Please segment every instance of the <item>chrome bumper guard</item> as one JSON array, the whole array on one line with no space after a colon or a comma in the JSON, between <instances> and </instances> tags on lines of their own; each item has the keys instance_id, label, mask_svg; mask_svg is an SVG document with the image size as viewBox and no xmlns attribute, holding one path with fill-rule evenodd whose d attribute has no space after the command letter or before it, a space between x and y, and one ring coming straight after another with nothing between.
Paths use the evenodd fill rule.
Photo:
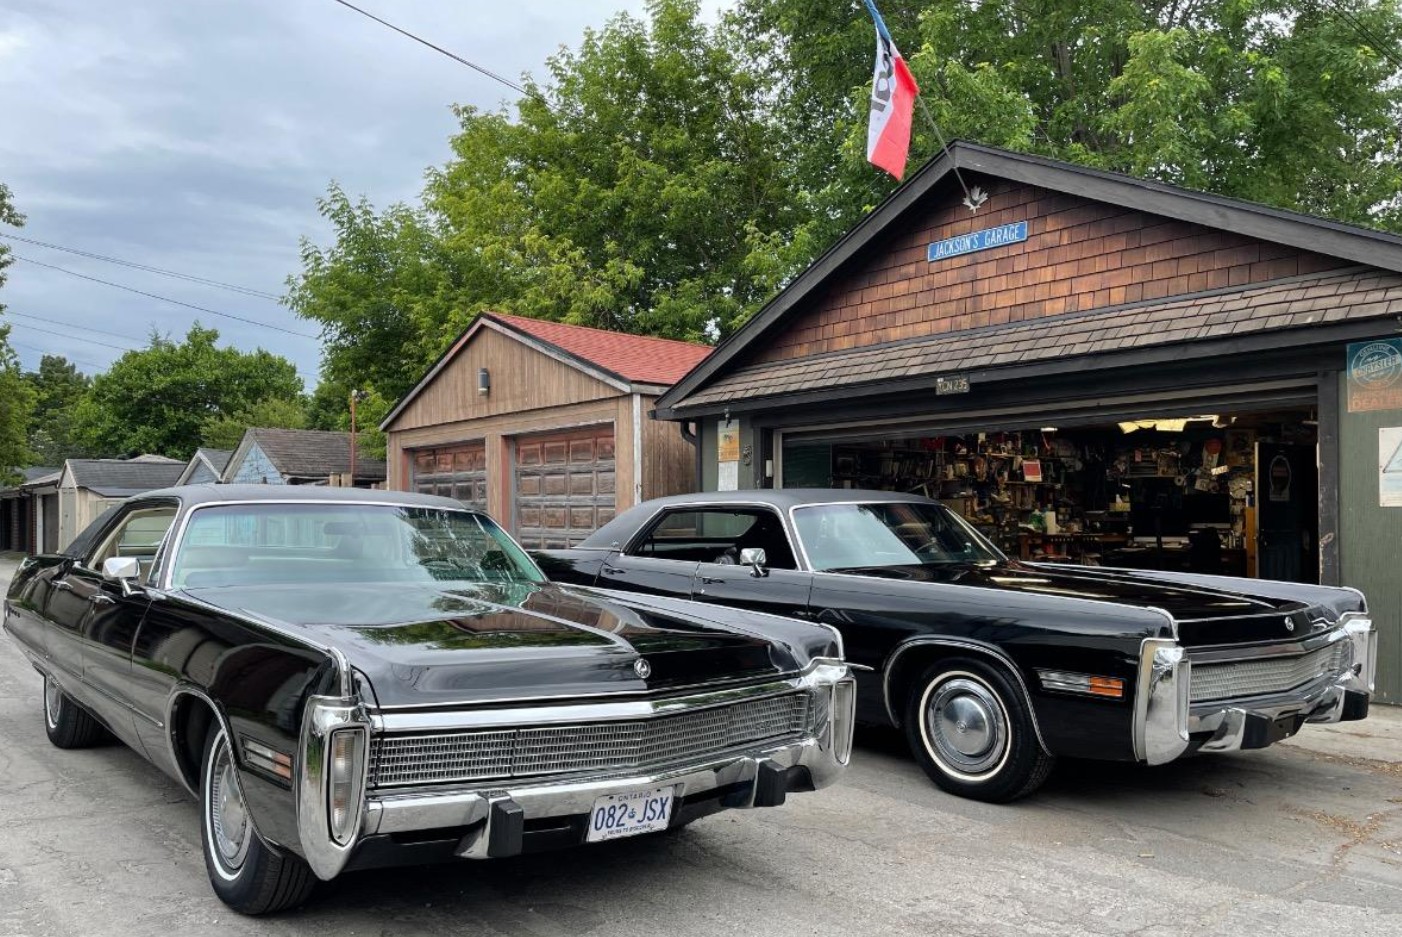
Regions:
<instances>
[{"instance_id":1,"label":"chrome bumper guard","mask_svg":"<svg viewBox=\"0 0 1402 937\"><path fill-rule=\"evenodd\" d=\"M1152 765L1173 761L1189 749L1192 736L1211 735L1196 749L1203 752L1220 752L1263 747L1294 732L1303 723L1331 723L1363 717L1374 689L1378 634L1368 615L1355 612L1343 614L1337 627L1324 638L1325 642L1348 641L1351 649L1345 669L1324 676L1307 685L1288 692L1243 699L1191 703L1191 661L1173 640L1146 639L1141 652L1134 727L1135 754L1138 759Z\"/></svg>"},{"instance_id":2,"label":"chrome bumper guard","mask_svg":"<svg viewBox=\"0 0 1402 937\"><path fill-rule=\"evenodd\" d=\"M509 783L443 785L422 791L374 793L362 797L359 828L345 845L335 842L327 818L328 786L319 765L332 731L360 725L364 713L331 700L309 704L299 781L298 822L304 854L320 879L331 879L343 869L361 840L368 836L450 828L469 828L456 851L461 858L481 859L511 853L526 820L587 814L599 796L677 784L677 800L726 787L725 807L745 808L782 802L782 791L775 797L775 787L794 768L804 769L815 790L835 783L849 761L855 716L855 684L845 661L819 660L800 676L759 687L739 688L737 694L804 691L811 693L813 719L808 737L782 744L763 744L757 748L654 772L622 775L605 773L556 781L526 779L519 786ZM425 714L421 728L439 729L449 722L479 725L500 715L549 722L559 720L562 709L572 717L654 704L582 705L510 710ZM728 694L724 692L656 703L659 711L673 712L693 701L696 706L713 705ZM397 730L412 729L413 716L397 715L391 721L374 714L367 719L372 730L392 721Z\"/></svg>"}]
</instances>

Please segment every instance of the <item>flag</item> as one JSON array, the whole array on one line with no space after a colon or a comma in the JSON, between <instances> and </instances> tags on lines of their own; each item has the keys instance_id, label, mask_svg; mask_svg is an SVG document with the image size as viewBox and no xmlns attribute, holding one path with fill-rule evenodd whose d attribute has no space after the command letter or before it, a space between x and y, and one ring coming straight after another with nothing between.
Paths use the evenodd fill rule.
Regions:
<instances>
[{"instance_id":1,"label":"flag","mask_svg":"<svg viewBox=\"0 0 1402 937\"><path fill-rule=\"evenodd\" d=\"M876 26L876 55L869 118L867 159L874 165L883 169L899 180L903 177L908 155L913 109L919 90L912 74L896 47L873 1L864 0Z\"/></svg>"}]
</instances>

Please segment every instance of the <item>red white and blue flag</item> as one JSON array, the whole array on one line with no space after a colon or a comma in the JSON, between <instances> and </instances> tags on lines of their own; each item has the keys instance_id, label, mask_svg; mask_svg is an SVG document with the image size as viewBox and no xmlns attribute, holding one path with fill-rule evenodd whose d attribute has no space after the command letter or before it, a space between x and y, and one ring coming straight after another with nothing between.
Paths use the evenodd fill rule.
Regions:
<instances>
[{"instance_id":1,"label":"red white and blue flag","mask_svg":"<svg viewBox=\"0 0 1402 937\"><path fill-rule=\"evenodd\" d=\"M919 89L911 72L897 49L873 0L863 0L874 21L877 40L873 86L870 104L867 157L872 164L883 169L899 180L903 177L908 157L913 110Z\"/></svg>"}]
</instances>

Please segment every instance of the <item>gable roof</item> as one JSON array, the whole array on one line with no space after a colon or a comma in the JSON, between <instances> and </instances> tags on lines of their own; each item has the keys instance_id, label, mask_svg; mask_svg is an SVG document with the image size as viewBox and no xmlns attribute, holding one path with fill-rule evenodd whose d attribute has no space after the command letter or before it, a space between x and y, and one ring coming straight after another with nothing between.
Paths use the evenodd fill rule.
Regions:
<instances>
[{"instance_id":1,"label":"gable roof","mask_svg":"<svg viewBox=\"0 0 1402 937\"><path fill-rule=\"evenodd\" d=\"M126 460L112 459L70 459L66 461L62 480L71 481L73 487L87 489L105 497L126 496L173 485L183 471L186 463L161 457L141 457Z\"/></svg>"},{"instance_id":2,"label":"gable roof","mask_svg":"<svg viewBox=\"0 0 1402 937\"><path fill-rule=\"evenodd\" d=\"M713 346L490 312L479 315L418 382L395 406L379 426L386 430L399 415L438 375L481 329L489 328L523 342L538 351L594 377L624 392L659 391L675 382L694 368L711 353Z\"/></svg>"},{"instance_id":3,"label":"gable roof","mask_svg":"<svg viewBox=\"0 0 1402 937\"><path fill-rule=\"evenodd\" d=\"M178 480L177 485L186 484L193 475L199 465L203 464L210 469L217 479L222 479L223 473L235 451L202 447L196 450L194 454L184 468Z\"/></svg>"},{"instance_id":4,"label":"gable roof","mask_svg":"<svg viewBox=\"0 0 1402 937\"><path fill-rule=\"evenodd\" d=\"M826 251L696 367L660 396L656 404L659 417L674 416L676 407L691 405L690 397L828 284L879 249L882 237L910 213L923 208L934 194L955 187L954 169L983 174L1286 245L1395 272L1402 272L1402 237L1354 225L1109 172L1095 170L1060 161L957 141L945 153L931 160Z\"/></svg>"},{"instance_id":5,"label":"gable roof","mask_svg":"<svg viewBox=\"0 0 1402 937\"><path fill-rule=\"evenodd\" d=\"M324 481L329 475L350 472L350 436L349 432L260 428L249 428L239 446L224 468L226 476L238 468L255 443L285 478ZM384 461L356 458L356 480L383 480L387 475Z\"/></svg>"},{"instance_id":6,"label":"gable roof","mask_svg":"<svg viewBox=\"0 0 1402 937\"><path fill-rule=\"evenodd\" d=\"M1402 315L1402 275L1378 272L1360 278L1358 267L1207 294L1202 293L929 336L909 340L740 367L722 375L687 398L687 407L796 395L850 398L866 392L890 392L890 382L956 372L981 381L987 369L1015 367L1020 372L1034 369L1041 374L1086 368L1084 356L1130 349L1146 354L1181 342L1230 338L1240 349L1247 340L1298 346L1303 340L1298 329L1319 324L1344 326L1364 320L1359 332L1344 338L1355 341L1376 333L1378 317Z\"/></svg>"}]
</instances>

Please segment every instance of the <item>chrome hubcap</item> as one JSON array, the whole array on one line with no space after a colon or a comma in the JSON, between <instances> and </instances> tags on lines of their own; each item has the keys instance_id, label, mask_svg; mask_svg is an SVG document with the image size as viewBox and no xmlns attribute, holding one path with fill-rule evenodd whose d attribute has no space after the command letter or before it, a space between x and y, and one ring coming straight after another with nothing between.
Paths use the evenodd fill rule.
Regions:
<instances>
[{"instance_id":1,"label":"chrome hubcap","mask_svg":"<svg viewBox=\"0 0 1402 937\"><path fill-rule=\"evenodd\" d=\"M63 699L62 691L54 680L46 676L45 679L44 696L45 714L48 725L53 728L57 727Z\"/></svg>"},{"instance_id":2,"label":"chrome hubcap","mask_svg":"<svg viewBox=\"0 0 1402 937\"><path fill-rule=\"evenodd\" d=\"M236 872L243 864L249 846L249 827L247 810L236 783L234 766L230 757L227 741L221 738L211 761L209 787L209 825L218 860L229 871Z\"/></svg>"},{"instance_id":3,"label":"chrome hubcap","mask_svg":"<svg viewBox=\"0 0 1402 937\"><path fill-rule=\"evenodd\" d=\"M986 774L999 768L1007 753L1009 733L1006 712L993 690L969 676L957 675L934 686L927 692L924 710L924 730L930 753L943 769L954 775L973 776Z\"/></svg>"}]
</instances>

